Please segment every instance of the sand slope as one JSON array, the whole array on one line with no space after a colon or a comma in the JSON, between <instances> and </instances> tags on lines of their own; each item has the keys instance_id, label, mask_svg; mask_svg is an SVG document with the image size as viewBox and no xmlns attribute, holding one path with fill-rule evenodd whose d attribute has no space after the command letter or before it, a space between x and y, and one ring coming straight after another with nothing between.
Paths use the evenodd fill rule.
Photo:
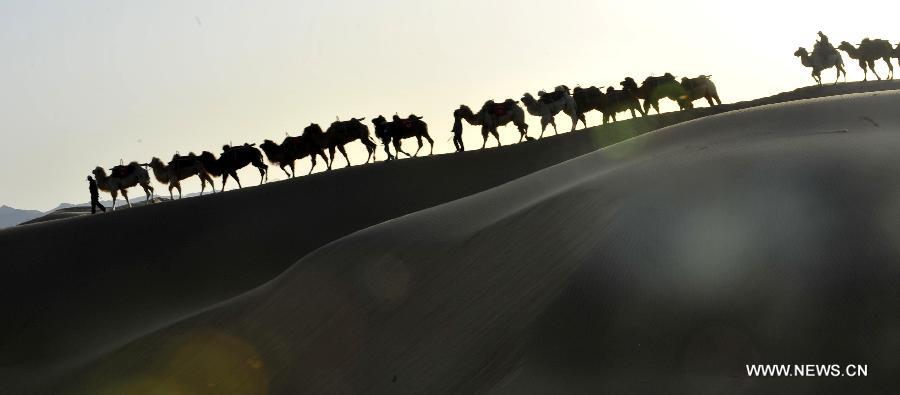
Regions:
<instances>
[{"instance_id":1,"label":"sand slope","mask_svg":"<svg viewBox=\"0 0 900 395\"><path fill-rule=\"evenodd\" d=\"M755 106L764 103L856 91L898 88L900 83L885 82L807 88L756 101L632 120L499 149L385 163L315 175L234 192L121 211L107 215L47 222L0 231L0 249L5 255L0 270L0 297L5 319L0 327L0 380L9 388L31 388L80 366L136 338L265 283L311 251L348 234L397 217L482 191L604 146L651 130L712 113Z\"/></svg>"},{"instance_id":2,"label":"sand slope","mask_svg":"<svg viewBox=\"0 0 900 395\"><path fill-rule=\"evenodd\" d=\"M892 92L799 102L719 115L660 130L564 163L471 196L374 226L329 244L304 257L276 279L248 293L142 338L92 363L60 385L90 393L156 389L247 393L338 392L454 393L492 391L503 393L597 392L754 393L776 391L803 393L864 389L887 391L898 368L900 249L900 112L900 93ZM868 363L867 379L747 379L745 363Z\"/></svg>"}]
</instances>

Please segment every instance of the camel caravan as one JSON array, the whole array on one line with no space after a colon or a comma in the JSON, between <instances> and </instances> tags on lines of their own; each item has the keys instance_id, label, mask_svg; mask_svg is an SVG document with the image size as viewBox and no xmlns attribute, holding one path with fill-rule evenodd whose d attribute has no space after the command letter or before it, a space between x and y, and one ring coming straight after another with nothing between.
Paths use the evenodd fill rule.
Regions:
<instances>
[{"instance_id":1,"label":"camel caravan","mask_svg":"<svg viewBox=\"0 0 900 395\"><path fill-rule=\"evenodd\" d=\"M370 121L374 129L374 139L364 117L332 122L325 130L315 122L306 127L299 136L286 136L280 143L267 139L260 144L225 145L219 156L205 150L201 154L175 155L166 163L156 157L144 164L133 162L111 168L109 172L99 166L93 170L98 188L112 194L114 211L119 193L131 207L126 189L140 184L150 202L154 191L148 169L157 181L168 186L170 200L174 198L174 190L182 197L181 182L192 177L200 178L202 196L206 191L206 183L215 194L214 178L222 177L220 191L224 191L229 176L242 188L237 171L251 165L259 171L261 184L267 181L269 164L278 166L290 178L296 177L296 161L310 158L310 175L322 160L326 170L332 170L336 151L341 153L348 168L352 164L344 146L359 141L368 153L365 163L377 161L377 139L382 144L387 160L399 159L401 154L415 158L428 142L428 155L433 155L434 143L423 117L411 114L405 119L396 114L389 120L381 114ZM464 103L453 111L453 140L457 153L465 150L462 139L463 123L480 127L483 140L482 149L486 147L491 135L501 147L498 128L511 124L516 127L519 134L518 142L535 139L529 136L526 114L539 118L541 126L540 139L550 125L558 135L555 117L563 112L571 121L571 131L575 131L578 121L587 128L586 113L596 110L602 114L602 124L616 122L618 113L630 112L632 118L648 116L652 110L660 115L660 103L664 98L673 101L682 110L692 110L696 100L705 99L710 107L722 105L716 87L709 74L678 79L669 72L659 76L646 77L640 84L629 76L619 83L621 88L592 86L585 88L578 86L572 89L565 85L556 86L552 91L539 91L536 97L527 91L518 101L511 98L500 101L488 100L475 111ZM892 58L900 58L900 43L895 47L888 41L880 39L865 39L857 46L845 41L835 48L821 31L811 53L801 47L794 53L805 67L812 68L812 78L821 85L821 72L834 67L837 72L836 82L846 74L841 51L858 62L867 81L869 70L880 80L875 64L881 59L888 67L887 79L893 79ZM415 137L418 147L412 154L403 150L402 141Z\"/></svg>"},{"instance_id":2,"label":"camel caravan","mask_svg":"<svg viewBox=\"0 0 900 395\"><path fill-rule=\"evenodd\" d=\"M845 53L852 59L857 60L860 67L864 73L864 81L868 81L868 71L872 72L878 80L882 79L875 69L877 61L882 60L888 67L887 79L893 79L893 69L892 58L897 58L900 65L900 43L895 48L888 40L864 38L857 47L846 41L842 41L837 48L833 46L826 35L819 31L818 33L819 39L814 45L812 54L802 46L793 54L800 59L802 65L812 69L811 75L818 85L822 85L821 72L833 68L837 69L835 83L839 82L841 75L846 80L846 72L841 51Z\"/></svg>"}]
</instances>

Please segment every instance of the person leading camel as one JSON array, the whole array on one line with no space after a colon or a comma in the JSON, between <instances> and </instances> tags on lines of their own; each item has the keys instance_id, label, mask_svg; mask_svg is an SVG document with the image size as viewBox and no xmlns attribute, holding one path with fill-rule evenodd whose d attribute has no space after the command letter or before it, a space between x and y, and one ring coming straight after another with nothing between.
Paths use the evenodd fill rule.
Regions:
<instances>
[{"instance_id":1,"label":"person leading camel","mask_svg":"<svg viewBox=\"0 0 900 395\"><path fill-rule=\"evenodd\" d=\"M87 180L89 183L89 190L91 198L91 214L95 214L98 206L102 212L106 212L106 207L99 202L99 194L97 185L95 181L92 176L87 176Z\"/></svg>"},{"instance_id":2,"label":"person leading camel","mask_svg":"<svg viewBox=\"0 0 900 395\"><path fill-rule=\"evenodd\" d=\"M453 114L454 116L454 122L451 131L453 134L453 142L457 152L464 152L464 147L462 137L462 117L458 113L459 110L455 110Z\"/></svg>"}]
</instances>

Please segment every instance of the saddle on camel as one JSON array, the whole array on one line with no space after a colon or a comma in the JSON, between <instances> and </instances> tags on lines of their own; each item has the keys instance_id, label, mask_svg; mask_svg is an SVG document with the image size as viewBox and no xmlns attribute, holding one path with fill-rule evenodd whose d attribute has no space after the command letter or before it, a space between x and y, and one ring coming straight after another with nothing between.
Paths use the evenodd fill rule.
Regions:
<instances>
[{"instance_id":1,"label":"saddle on camel","mask_svg":"<svg viewBox=\"0 0 900 395\"><path fill-rule=\"evenodd\" d=\"M483 108L486 112L496 116L501 117L506 116L510 112L512 108L517 102L511 99L508 99L501 103L495 103L492 99L486 102Z\"/></svg>"},{"instance_id":2,"label":"saddle on camel","mask_svg":"<svg viewBox=\"0 0 900 395\"><path fill-rule=\"evenodd\" d=\"M539 102L545 103L551 103L559 101L563 98L565 92L561 90L555 90L551 92L542 91L538 92Z\"/></svg>"},{"instance_id":3,"label":"saddle on camel","mask_svg":"<svg viewBox=\"0 0 900 395\"><path fill-rule=\"evenodd\" d=\"M136 171L140 164L136 163L137 162L133 162L126 165L119 165L115 166L110 169L111 177L122 178L126 177Z\"/></svg>"},{"instance_id":4,"label":"saddle on camel","mask_svg":"<svg viewBox=\"0 0 900 395\"><path fill-rule=\"evenodd\" d=\"M405 129L412 129L415 125L416 122L421 120L424 118L411 113L407 118L404 119L399 117L398 115L394 115L392 119L392 126L397 127L401 127Z\"/></svg>"}]
</instances>

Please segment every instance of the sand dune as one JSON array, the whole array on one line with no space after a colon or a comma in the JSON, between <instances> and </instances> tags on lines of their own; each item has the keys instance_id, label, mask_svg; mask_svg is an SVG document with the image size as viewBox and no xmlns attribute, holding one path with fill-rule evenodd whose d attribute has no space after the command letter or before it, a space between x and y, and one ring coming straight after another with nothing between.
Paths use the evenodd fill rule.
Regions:
<instances>
[{"instance_id":1,"label":"sand dune","mask_svg":"<svg viewBox=\"0 0 900 395\"><path fill-rule=\"evenodd\" d=\"M846 360L872 365L868 386L884 385L883 372L896 371L896 340L897 273L891 212L896 208L897 93L880 93L764 107L687 122L548 168L612 142L697 115L667 114L500 149L368 166L94 217L50 222L0 232L0 249L12 252L3 266L4 322L0 348L2 380L25 390L52 384L91 392L165 388L238 392L244 389L400 392L525 391L551 388L625 390L719 386L725 391L758 390L775 383L813 392L821 381L747 381L743 363ZM266 282L302 257L274 281ZM224 300L265 283L247 294Z\"/></svg>"}]
</instances>

